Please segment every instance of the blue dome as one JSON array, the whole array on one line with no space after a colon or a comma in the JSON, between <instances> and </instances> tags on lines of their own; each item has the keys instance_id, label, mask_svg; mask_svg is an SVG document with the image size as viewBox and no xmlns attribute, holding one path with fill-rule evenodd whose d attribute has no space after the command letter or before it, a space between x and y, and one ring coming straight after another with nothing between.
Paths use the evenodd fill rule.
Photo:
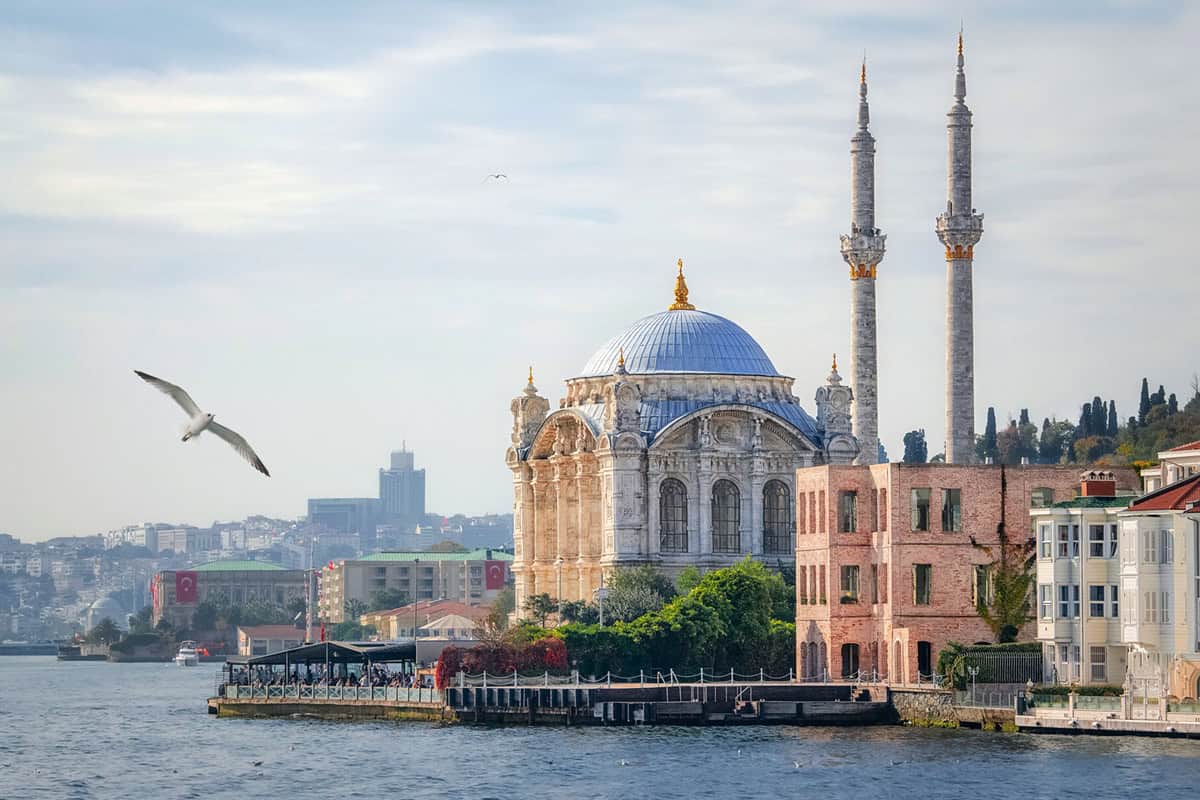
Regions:
<instances>
[{"instance_id":1,"label":"blue dome","mask_svg":"<svg viewBox=\"0 0 1200 800\"><path fill-rule=\"evenodd\" d=\"M766 353L748 333L732 321L711 313L695 310L669 310L642 318L601 347L587 362L579 377L611 375L616 371L620 354L623 349L626 370L631 373L701 373L770 376L779 375Z\"/></svg>"}]
</instances>

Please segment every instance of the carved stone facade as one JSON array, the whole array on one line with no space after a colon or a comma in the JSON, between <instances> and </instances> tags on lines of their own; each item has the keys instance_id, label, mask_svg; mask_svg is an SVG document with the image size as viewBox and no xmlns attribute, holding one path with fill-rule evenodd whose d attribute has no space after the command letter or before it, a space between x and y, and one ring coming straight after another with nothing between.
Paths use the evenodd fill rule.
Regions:
<instances>
[{"instance_id":1,"label":"carved stone facade","mask_svg":"<svg viewBox=\"0 0 1200 800\"><path fill-rule=\"evenodd\" d=\"M559 410L538 416L549 404L530 386L513 404L514 436L506 458L514 477L514 571L518 609L530 595L545 593L562 600L593 600L604 574L618 567L652 564L671 577L689 565L705 570L731 565L747 555L778 565L794 563L795 469L827 463L851 463L859 451L850 429L851 392L836 373L817 392L818 418L809 417L792 393L792 379L778 374L754 341L732 322L689 306L685 286L676 289L676 308L638 321L592 358L581 377L569 379Z\"/></svg>"}]
</instances>

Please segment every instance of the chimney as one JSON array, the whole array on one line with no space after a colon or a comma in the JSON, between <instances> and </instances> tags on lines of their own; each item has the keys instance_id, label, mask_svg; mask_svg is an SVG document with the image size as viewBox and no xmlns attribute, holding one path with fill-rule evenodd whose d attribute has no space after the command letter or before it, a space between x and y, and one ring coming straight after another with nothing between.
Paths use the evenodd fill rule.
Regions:
<instances>
[{"instance_id":1,"label":"chimney","mask_svg":"<svg viewBox=\"0 0 1200 800\"><path fill-rule=\"evenodd\" d=\"M1114 472L1103 470L1090 470L1081 474L1081 484L1080 497L1114 497L1116 493L1116 481Z\"/></svg>"}]
</instances>

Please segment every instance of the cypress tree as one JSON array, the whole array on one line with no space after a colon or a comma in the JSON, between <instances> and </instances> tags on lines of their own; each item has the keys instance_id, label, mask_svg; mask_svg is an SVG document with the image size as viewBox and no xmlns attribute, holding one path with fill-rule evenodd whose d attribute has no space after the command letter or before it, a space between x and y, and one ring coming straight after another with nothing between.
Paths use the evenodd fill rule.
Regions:
<instances>
[{"instance_id":1,"label":"cypress tree","mask_svg":"<svg viewBox=\"0 0 1200 800\"><path fill-rule=\"evenodd\" d=\"M1093 430L1091 435L1104 435L1106 431L1107 410L1107 406L1099 396L1094 396L1092 403L1092 410L1091 417Z\"/></svg>"},{"instance_id":2,"label":"cypress tree","mask_svg":"<svg viewBox=\"0 0 1200 800\"><path fill-rule=\"evenodd\" d=\"M1119 429L1115 400L1110 400L1108 410L1107 431L1107 435L1114 438L1118 435Z\"/></svg>"},{"instance_id":3,"label":"cypress tree","mask_svg":"<svg viewBox=\"0 0 1200 800\"><path fill-rule=\"evenodd\" d=\"M1082 407L1079 422L1076 428L1075 436L1075 440L1086 438L1092 435L1092 407L1090 403L1085 403Z\"/></svg>"},{"instance_id":4,"label":"cypress tree","mask_svg":"<svg viewBox=\"0 0 1200 800\"><path fill-rule=\"evenodd\" d=\"M1142 382L1138 416L1138 424L1144 424L1151 405L1147 378L1144 377Z\"/></svg>"},{"instance_id":5,"label":"cypress tree","mask_svg":"<svg viewBox=\"0 0 1200 800\"><path fill-rule=\"evenodd\" d=\"M1168 409L1168 415L1175 415L1179 410L1177 398L1175 393L1170 393L1167 403Z\"/></svg>"},{"instance_id":6,"label":"cypress tree","mask_svg":"<svg viewBox=\"0 0 1200 800\"><path fill-rule=\"evenodd\" d=\"M988 407L987 418L984 436L984 453L985 457L990 457L995 460L997 453L997 429L995 412L994 407Z\"/></svg>"},{"instance_id":7,"label":"cypress tree","mask_svg":"<svg viewBox=\"0 0 1200 800\"><path fill-rule=\"evenodd\" d=\"M1027 408L1023 408L1020 413L1019 420L1019 425L1026 425L1031 424L1030 419L1029 412Z\"/></svg>"},{"instance_id":8,"label":"cypress tree","mask_svg":"<svg viewBox=\"0 0 1200 800\"><path fill-rule=\"evenodd\" d=\"M1166 393L1163 385L1160 385L1156 393L1151 397L1152 405L1161 405L1166 403Z\"/></svg>"},{"instance_id":9,"label":"cypress tree","mask_svg":"<svg viewBox=\"0 0 1200 800\"><path fill-rule=\"evenodd\" d=\"M1044 418L1041 430L1038 453L1040 463L1047 464L1054 464L1058 462L1060 455L1057 438L1055 435L1049 418Z\"/></svg>"}]
</instances>

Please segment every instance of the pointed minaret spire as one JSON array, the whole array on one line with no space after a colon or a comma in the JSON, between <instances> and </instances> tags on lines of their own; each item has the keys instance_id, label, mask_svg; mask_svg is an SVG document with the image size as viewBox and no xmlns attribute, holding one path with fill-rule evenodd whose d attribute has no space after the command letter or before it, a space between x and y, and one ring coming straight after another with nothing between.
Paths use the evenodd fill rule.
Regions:
<instances>
[{"instance_id":1,"label":"pointed minaret spire","mask_svg":"<svg viewBox=\"0 0 1200 800\"><path fill-rule=\"evenodd\" d=\"M936 233L944 246L947 266L946 355L946 435L945 454L947 463L971 463L975 453L973 334L973 247L980 241L983 230L983 215L976 213L972 203L972 113L965 104L966 88L962 32L959 28L954 96L955 101L947 115L948 153L947 197L946 210L936 220Z\"/></svg>"},{"instance_id":2,"label":"pointed minaret spire","mask_svg":"<svg viewBox=\"0 0 1200 800\"><path fill-rule=\"evenodd\" d=\"M884 255L886 238L876 227L874 169L875 140L869 130L869 109L867 100L866 63L864 54L860 75L858 121L857 130L851 141L851 233L841 236L841 253L849 269L851 284L851 355L850 378L853 389L852 428L860 448L855 464L875 464L878 460L876 282L877 267ZM836 358L832 376L837 376Z\"/></svg>"}]
</instances>

